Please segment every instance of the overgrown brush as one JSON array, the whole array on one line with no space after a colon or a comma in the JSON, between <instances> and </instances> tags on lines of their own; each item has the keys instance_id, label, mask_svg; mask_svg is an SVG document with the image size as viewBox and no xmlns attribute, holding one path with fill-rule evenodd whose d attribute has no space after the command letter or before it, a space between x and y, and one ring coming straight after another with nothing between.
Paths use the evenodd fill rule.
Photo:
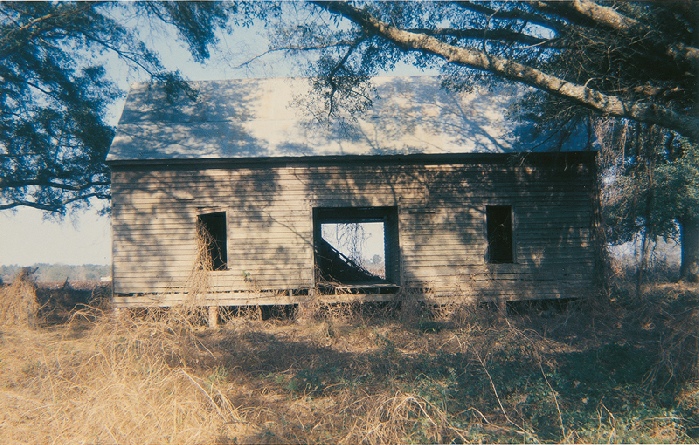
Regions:
<instances>
[{"instance_id":1,"label":"overgrown brush","mask_svg":"<svg viewBox=\"0 0 699 445\"><path fill-rule=\"evenodd\" d=\"M699 436L699 386L679 357L691 347L696 291L675 286L647 296L646 300L589 301L564 305L525 305L505 315L491 307L455 303L425 304L414 299L397 305L319 304L309 307L303 321L283 317L263 319L260 306L224 313L222 329L206 329L203 314L193 307L121 311L117 317L108 309L90 305L74 311L70 323L30 330L23 326L0 326L0 435L5 443L366 443L553 442L691 442Z\"/></svg>"},{"instance_id":2,"label":"overgrown brush","mask_svg":"<svg viewBox=\"0 0 699 445\"><path fill-rule=\"evenodd\" d=\"M403 442L408 443L465 443L465 438L460 429L451 424L448 413L442 410L437 406L419 395L398 392L390 396L383 394L369 398L366 402L367 408L360 423L351 432L351 443L383 444Z\"/></svg>"},{"instance_id":3,"label":"overgrown brush","mask_svg":"<svg viewBox=\"0 0 699 445\"><path fill-rule=\"evenodd\" d=\"M654 369L651 378L660 380L662 384L672 383L695 382L699 383L699 293L696 289L692 290L685 283L672 286L657 286L648 293L640 304L641 323L643 328L649 331L659 331L663 334L658 340L657 354L659 358L657 365Z\"/></svg>"},{"instance_id":4,"label":"overgrown brush","mask_svg":"<svg viewBox=\"0 0 699 445\"><path fill-rule=\"evenodd\" d=\"M74 313L81 308L89 308L106 309L111 306L111 286L109 285L85 282L76 284L66 280L60 285L51 285L43 284L36 289L36 295L40 308L38 314L39 324L44 325L53 325L65 323L70 320Z\"/></svg>"},{"instance_id":5,"label":"overgrown brush","mask_svg":"<svg viewBox=\"0 0 699 445\"><path fill-rule=\"evenodd\" d=\"M0 421L0 435L5 443L116 443L120 444L213 443L221 436L245 427L235 409L218 387L219 382L201 377L201 370L215 362L214 354L203 345L186 325L158 320L144 320L124 314L117 319L79 312L68 329L60 334L35 336L20 329L3 332L3 390L1 402L4 421ZM11 343L22 349L12 349L13 358L7 355ZM86 323L83 318L98 319L96 323Z\"/></svg>"},{"instance_id":6,"label":"overgrown brush","mask_svg":"<svg viewBox=\"0 0 699 445\"><path fill-rule=\"evenodd\" d=\"M40 307L37 301L36 286L32 278L29 274L22 272L17 277L10 286L0 286L0 326L36 327L37 322L37 317Z\"/></svg>"}]
</instances>

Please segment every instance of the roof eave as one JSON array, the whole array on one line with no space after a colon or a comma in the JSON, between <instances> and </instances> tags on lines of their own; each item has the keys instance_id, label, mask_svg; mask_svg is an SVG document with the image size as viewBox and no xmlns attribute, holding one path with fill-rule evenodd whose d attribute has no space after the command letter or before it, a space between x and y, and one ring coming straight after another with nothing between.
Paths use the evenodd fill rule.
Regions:
<instances>
[{"instance_id":1,"label":"roof eave","mask_svg":"<svg viewBox=\"0 0 699 445\"><path fill-rule=\"evenodd\" d=\"M293 157L237 158L207 158L141 159L114 159L105 161L112 170L146 169L171 169L194 168L198 169L221 168L240 168L262 166L297 166L320 165L374 165L402 163L407 164L440 164L454 162L475 163L480 162L491 163L506 162L514 158L555 159L564 156L579 159L584 162L593 161L597 152L592 150L586 151L528 152L486 153L407 154L383 155L348 155Z\"/></svg>"}]
</instances>

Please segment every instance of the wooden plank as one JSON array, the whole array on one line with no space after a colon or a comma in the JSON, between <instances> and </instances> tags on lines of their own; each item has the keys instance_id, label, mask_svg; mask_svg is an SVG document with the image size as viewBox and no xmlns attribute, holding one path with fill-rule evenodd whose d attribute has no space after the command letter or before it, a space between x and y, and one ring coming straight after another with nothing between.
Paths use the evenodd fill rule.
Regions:
<instances>
[{"instance_id":1,"label":"wooden plank","mask_svg":"<svg viewBox=\"0 0 699 445\"><path fill-rule=\"evenodd\" d=\"M255 178L255 183L268 182L271 187L267 189L245 188L250 195L266 197L273 200L275 195L284 194L292 194L305 195L308 191L323 185L330 187L341 186L349 192L364 192L376 190L384 193L397 187L406 193L423 193L427 190L424 186L417 183L397 183L390 178L377 180L375 176L363 178L356 177L349 180L337 180L329 179L321 182L315 177L313 186L305 180L297 178L290 178L284 181L277 178ZM170 181L156 180L152 181L118 185L116 190L120 193L131 192L140 192L139 196L146 198L160 197L165 199L180 200L184 195L174 193L175 189L195 190L199 193L193 194L193 199L199 199L202 192L210 196L216 196L225 194L234 199L242 199L229 193L243 189L251 181L231 179L217 180ZM164 187L171 187L170 192ZM322 193L323 189L315 191Z\"/></svg>"},{"instance_id":2,"label":"wooden plank","mask_svg":"<svg viewBox=\"0 0 699 445\"><path fill-rule=\"evenodd\" d=\"M490 263L470 263L466 262L460 263L434 261L430 263L424 262L414 263L410 263L403 261L405 275L438 276L451 276L455 277L476 274L481 274L486 272L496 274L528 274L542 272L567 272L586 269L591 270L594 265L594 260L586 261L582 260L578 262L571 261L563 262L556 262L552 261L543 264L527 263L494 264Z\"/></svg>"},{"instance_id":3,"label":"wooden plank","mask_svg":"<svg viewBox=\"0 0 699 445\"><path fill-rule=\"evenodd\" d=\"M402 165L398 164L368 165L327 165L256 167L238 167L232 168L218 167L208 168L204 170L194 167L190 169L183 168L175 170L143 171L128 171L124 170L112 172L116 178L137 178L158 177L174 179L200 177L243 177L265 173L292 176L307 175L318 176L326 174L357 176L363 174L376 175L377 170L383 174L389 174L438 177L443 174L454 174L487 177L497 174L535 183L539 183L541 179L552 180L570 180L574 178L591 178L591 172L584 173L571 170L562 175L550 166L515 166L504 163L479 163L450 162L452 163Z\"/></svg>"},{"instance_id":4,"label":"wooden plank","mask_svg":"<svg viewBox=\"0 0 699 445\"><path fill-rule=\"evenodd\" d=\"M246 274L254 277L267 275L274 276L279 275L282 270L288 275L293 275L298 271L310 275L313 268L312 259L309 255L307 258L300 258L295 261L278 261L274 263L259 260L246 262L242 261L237 261L229 262L228 269L217 271L208 271L213 276L221 277L230 276L234 276L242 278ZM176 262L164 262L156 264L152 263L148 264L135 262L120 262L115 270L115 274L133 274L136 276L142 276L146 274L160 274L170 276L187 276L194 272L199 272L194 269L193 264L182 261Z\"/></svg>"},{"instance_id":5,"label":"wooden plank","mask_svg":"<svg viewBox=\"0 0 699 445\"><path fill-rule=\"evenodd\" d=\"M161 227L166 227L175 229L182 228L185 222L194 223L198 214L204 213L193 206L188 208L177 209L171 208L166 211L160 212L154 217L149 215L142 218L132 219L137 217L142 214L137 210L121 210L114 220L126 223L135 228L148 228L155 224ZM301 209L287 209L282 207L276 206L265 209L252 209L238 208L232 206L220 206L221 210L228 212L227 219L232 223L238 222L251 215L263 215L267 217L282 220L287 225L289 221L306 222L310 225L312 221L312 207ZM250 220L245 223L256 223L261 224L261 221Z\"/></svg>"},{"instance_id":6,"label":"wooden plank","mask_svg":"<svg viewBox=\"0 0 699 445\"><path fill-rule=\"evenodd\" d=\"M293 231L282 232L278 231L272 232L256 231L244 232L231 233L227 238L230 249L239 246L243 248L248 248L256 243L266 246L283 246L294 248L313 246L312 233L300 234ZM197 243L195 233L174 233L164 230L162 231L143 232L137 231L121 231L113 235L112 239L119 243L131 243L135 246L145 248L149 246L185 248L196 252Z\"/></svg>"},{"instance_id":7,"label":"wooden plank","mask_svg":"<svg viewBox=\"0 0 699 445\"><path fill-rule=\"evenodd\" d=\"M342 189L347 192L371 192L376 189L382 193L399 190L406 194L418 195L428 191L431 197L450 197L456 193L464 194L473 197L491 198L496 191L504 196L515 197L534 197L545 195L556 197L568 196L572 199L589 199L591 195L591 188L578 184L566 182L557 184L536 185L494 178L490 181L466 180L459 184L455 184L452 177L443 181L430 181L427 189L424 185L417 186L417 182L398 182L388 177L381 180L376 180L377 175L373 173L365 178L359 177L326 178L318 177L280 179L259 177L254 179L255 183L268 182L273 185L267 190L259 190L252 188L245 188L246 194L274 199L269 193L306 195L311 189L318 193L324 193L323 187L330 190ZM197 191L195 198L202 196L217 196L226 195L231 197L230 193L241 190L243 184L236 184L237 180L233 178L222 180L197 180L181 181L158 178L145 182L115 183L117 193L132 192L144 198L157 196L163 199L177 200L181 195L171 192L178 188ZM249 183L249 180L240 179L239 183Z\"/></svg>"},{"instance_id":8,"label":"wooden plank","mask_svg":"<svg viewBox=\"0 0 699 445\"><path fill-rule=\"evenodd\" d=\"M249 306L260 305L291 304L298 303L299 297L286 295L281 291L278 293L260 293L250 292L228 293L216 293L208 294L194 301L191 300L187 294L161 293L153 293L135 296L121 295L115 295L113 298L113 305L118 308L135 307L167 307L179 305L186 303L197 303L203 306Z\"/></svg>"},{"instance_id":9,"label":"wooden plank","mask_svg":"<svg viewBox=\"0 0 699 445\"><path fill-rule=\"evenodd\" d=\"M343 294L321 295L314 297L310 297L306 295L290 295L289 291L281 290L277 293L262 293L250 292L212 293L206 295L195 301L200 306L246 306L269 305L282 305L299 304L315 302L332 303L348 302L393 301L397 299L396 294ZM118 308L141 307L170 307L192 302L186 294L156 293L136 296L122 295L115 295L113 299L113 305Z\"/></svg>"},{"instance_id":10,"label":"wooden plank","mask_svg":"<svg viewBox=\"0 0 699 445\"><path fill-rule=\"evenodd\" d=\"M493 267L498 267L503 268L509 264L486 263L484 255L474 255L452 256L445 258L434 255L403 255L402 259L404 266L413 269L421 267L448 267L477 266L489 264ZM536 261L522 255L517 255L517 262L513 263L514 267L556 267L569 264L573 265L578 264L582 265L594 263L594 255L572 255L567 256L559 255L553 256L543 261Z\"/></svg>"},{"instance_id":11,"label":"wooden plank","mask_svg":"<svg viewBox=\"0 0 699 445\"><path fill-rule=\"evenodd\" d=\"M122 294L158 293L167 292L185 292L192 288L184 282L175 282L155 281L157 282L129 280L128 282L120 283L114 287L114 292ZM258 289L293 288L307 287L311 285L311 281L297 280L274 280L276 281L259 282L257 286L248 285L247 283L237 283L233 282L225 285L213 286L209 286L208 289L221 292L237 290L252 292Z\"/></svg>"},{"instance_id":12,"label":"wooden plank","mask_svg":"<svg viewBox=\"0 0 699 445\"><path fill-rule=\"evenodd\" d=\"M239 266L231 269L218 271L208 271L208 275L212 282L224 282L232 280L241 282L246 278L253 279L267 276L271 278L278 279L288 277L311 276L311 268L307 267L296 266L282 269L281 266L265 269L241 267ZM191 268L182 268L178 269L165 267L159 268L142 269L136 268L128 268L122 267L115 270L116 276L130 276L134 278L140 278L149 279L159 277L183 280L187 279L191 276L199 276L204 271L196 271ZM280 270L289 271L285 276L280 275ZM142 270L141 274L138 270Z\"/></svg>"},{"instance_id":13,"label":"wooden plank","mask_svg":"<svg viewBox=\"0 0 699 445\"><path fill-rule=\"evenodd\" d=\"M580 211L589 210L591 199L563 193L559 196L549 193L525 197L504 193L494 192L476 196L461 193L458 197L450 195L442 199L431 194L429 199L418 193L394 188L384 191L375 189L370 193L354 193L343 189L342 196L338 196L338 192L331 191L326 193L315 192L311 198L309 192L294 194L278 192L273 200L266 195L246 194L245 199L237 199L224 192L219 195L201 196L192 201L171 200L156 196L133 197L127 201L114 202L119 214L125 215L142 213L156 205L167 205L166 212L173 215L187 215L196 214L196 206L220 206L223 201L224 207L235 213L268 213L275 216L289 216L289 212L306 216L311 206L322 202L324 206L343 206L343 203L365 200L378 200L394 203L413 200L420 203L424 202L425 208L452 211L456 209L468 210L474 207L479 208L496 201L509 201L516 205L516 214L533 217L554 214L562 208ZM546 206L536 202L540 200L546 200ZM294 205L281 203L293 201Z\"/></svg>"},{"instance_id":14,"label":"wooden plank","mask_svg":"<svg viewBox=\"0 0 699 445\"><path fill-rule=\"evenodd\" d=\"M487 250L487 243L481 240L466 240L438 238L435 242L422 242L411 240L402 240L401 249L405 258L425 258L433 256L443 258L479 255L484 256ZM576 256L582 254L588 254L593 247L592 243L583 242L576 240L555 240L549 243L544 240L533 242L526 242L518 239L515 243L515 252L517 256L529 257L533 256L548 255Z\"/></svg>"},{"instance_id":15,"label":"wooden plank","mask_svg":"<svg viewBox=\"0 0 699 445\"><path fill-rule=\"evenodd\" d=\"M300 280L304 281L312 279L312 267L298 267L266 269L249 268L234 269L224 276L223 272L215 272L220 275L207 279L213 285L227 285L227 283L239 283L246 286L258 283L296 281ZM144 270L119 268L114 271L114 280L121 282L134 282L153 283L157 282L159 286L178 282L177 286L181 286L193 277L191 269L174 270L165 268Z\"/></svg>"}]
</instances>

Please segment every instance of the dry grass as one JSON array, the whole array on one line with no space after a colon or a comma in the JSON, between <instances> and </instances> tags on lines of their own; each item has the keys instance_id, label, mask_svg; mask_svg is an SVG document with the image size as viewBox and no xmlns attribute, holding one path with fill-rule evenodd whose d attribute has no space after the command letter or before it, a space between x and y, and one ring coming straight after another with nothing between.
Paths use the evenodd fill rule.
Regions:
<instances>
[{"instance_id":1,"label":"dry grass","mask_svg":"<svg viewBox=\"0 0 699 445\"><path fill-rule=\"evenodd\" d=\"M498 442L684 442L696 440L699 405L699 381L677 354L694 340L693 313L668 302L670 290L657 289L664 299L650 297L642 304L593 300L564 307L537 306L503 317L489 308L464 305L424 305L412 299L400 311L395 305L317 304L300 308L300 318L263 319L260 307L225 314L222 329L205 329L203 314L186 305L171 310L123 311L117 317L103 305L81 306L66 323L29 328L23 323L4 323L0 328L0 435L5 443L207 444L212 443L342 443L346 444ZM677 302L698 294L695 289L672 288ZM2 288L4 302L8 292L19 293L20 285Z\"/></svg>"},{"instance_id":2,"label":"dry grass","mask_svg":"<svg viewBox=\"0 0 699 445\"><path fill-rule=\"evenodd\" d=\"M4 326L35 327L37 323L37 318L40 307L37 301L36 294L36 286L31 277L25 274L20 274L10 286L3 288L0 285L0 298L2 298L0 306L0 326Z\"/></svg>"},{"instance_id":3,"label":"dry grass","mask_svg":"<svg viewBox=\"0 0 699 445\"><path fill-rule=\"evenodd\" d=\"M32 331L17 325L3 327L0 343L0 407L0 435L5 443L154 443L213 443L224 433L246 429L245 423L239 422L236 411L218 389L216 380L204 380L192 365L210 360L211 354L188 326L176 323L132 318L127 315L116 320L95 310L83 310L75 313L74 319L67 325Z\"/></svg>"}]
</instances>

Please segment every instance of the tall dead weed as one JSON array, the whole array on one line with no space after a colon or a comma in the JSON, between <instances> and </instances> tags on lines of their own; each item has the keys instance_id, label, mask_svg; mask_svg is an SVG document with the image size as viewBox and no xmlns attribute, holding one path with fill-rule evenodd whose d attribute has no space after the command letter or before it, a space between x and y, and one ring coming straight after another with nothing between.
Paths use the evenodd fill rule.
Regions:
<instances>
[{"instance_id":1,"label":"tall dead weed","mask_svg":"<svg viewBox=\"0 0 699 445\"><path fill-rule=\"evenodd\" d=\"M0 285L0 326L36 327L37 321L37 317L40 307L37 301L36 292L36 286L31 276L24 274L20 274L9 287Z\"/></svg>"},{"instance_id":2,"label":"tall dead weed","mask_svg":"<svg viewBox=\"0 0 699 445\"><path fill-rule=\"evenodd\" d=\"M212 354L196 337L190 326L162 320L137 318L126 315L116 318L83 310L77 313L69 325L34 333L18 327L2 329L1 356L0 435L5 443L115 443L120 444L213 443L221 436L245 427L234 408L215 383L202 378L200 370L211 362Z\"/></svg>"}]
</instances>

